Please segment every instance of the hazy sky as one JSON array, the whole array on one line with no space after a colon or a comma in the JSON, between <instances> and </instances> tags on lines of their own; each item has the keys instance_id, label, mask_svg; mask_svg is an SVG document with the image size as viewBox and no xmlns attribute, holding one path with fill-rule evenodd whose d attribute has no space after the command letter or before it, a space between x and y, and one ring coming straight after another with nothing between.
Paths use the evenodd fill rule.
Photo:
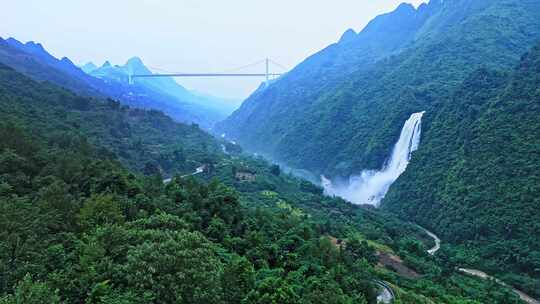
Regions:
<instances>
[{"instance_id":1,"label":"hazy sky","mask_svg":"<svg viewBox=\"0 0 540 304\"><path fill-rule=\"evenodd\" d=\"M25 42L29 40L40 42L56 57L67 56L77 64L92 61L99 65L108 59L114 64L122 64L131 56L139 56L149 66L176 72L221 72L251 63L267 57L291 68L313 53L336 41L346 29L352 28L359 32L374 16L393 10L402 0L272 0L262 1L252 0L0 0L0 37L13 37ZM251 78L179 79L177 81L189 88L210 94L229 97L246 97L263 79ZM246 70L246 72L263 72L265 66L261 65L257 70ZM418 5L423 0L412 0L413 5Z\"/></svg>"}]
</instances>

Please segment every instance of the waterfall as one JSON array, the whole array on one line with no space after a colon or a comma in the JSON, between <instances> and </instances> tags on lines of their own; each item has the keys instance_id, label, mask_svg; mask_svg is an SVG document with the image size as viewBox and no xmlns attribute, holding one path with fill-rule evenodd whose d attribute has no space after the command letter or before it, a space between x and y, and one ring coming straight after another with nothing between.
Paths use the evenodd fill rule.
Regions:
<instances>
[{"instance_id":1,"label":"waterfall","mask_svg":"<svg viewBox=\"0 0 540 304\"><path fill-rule=\"evenodd\" d=\"M413 113L403 126L399 139L394 146L391 156L381 170L365 170L358 176L351 176L348 182L343 184L335 184L325 176L321 176L321 183L324 188L327 195L338 196L356 204L369 204L377 206L387 193L391 185L406 169L409 163L412 153L417 150L420 142L421 130L421 121L422 117L425 112Z\"/></svg>"}]
</instances>

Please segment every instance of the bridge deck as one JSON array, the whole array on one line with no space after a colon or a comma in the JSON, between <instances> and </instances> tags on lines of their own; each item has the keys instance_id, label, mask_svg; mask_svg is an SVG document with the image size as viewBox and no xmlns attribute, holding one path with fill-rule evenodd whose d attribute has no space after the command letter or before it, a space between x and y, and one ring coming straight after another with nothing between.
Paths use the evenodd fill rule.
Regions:
<instances>
[{"instance_id":1,"label":"bridge deck","mask_svg":"<svg viewBox=\"0 0 540 304\"><path fill-rule=\"evenodd\" d=\"M283 74L273 73L268 74L264 73L177 73L175 74L137 74L131 75L131 78L162 77L264 77L269 76L273 77L276 76L280 76Z\"/></svg>"}]
</instances>

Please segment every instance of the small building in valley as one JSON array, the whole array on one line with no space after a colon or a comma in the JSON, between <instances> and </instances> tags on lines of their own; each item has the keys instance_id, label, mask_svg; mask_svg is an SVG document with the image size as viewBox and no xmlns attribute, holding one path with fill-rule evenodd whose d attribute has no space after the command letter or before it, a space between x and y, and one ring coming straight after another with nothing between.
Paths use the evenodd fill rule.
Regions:
<instances>
[{"instance_id":1,"label":"small building in valley","mask_svg":"<svg viewBox=\"0 0 540 304\"><path fill-rule=\"evenodd\" d=\"M256 175L254 172L248 171L240 171L240 170L236 172L235 175L236 180L241 181L250 182L254 182L256 179Z\"/></svg>"}]
</instances>

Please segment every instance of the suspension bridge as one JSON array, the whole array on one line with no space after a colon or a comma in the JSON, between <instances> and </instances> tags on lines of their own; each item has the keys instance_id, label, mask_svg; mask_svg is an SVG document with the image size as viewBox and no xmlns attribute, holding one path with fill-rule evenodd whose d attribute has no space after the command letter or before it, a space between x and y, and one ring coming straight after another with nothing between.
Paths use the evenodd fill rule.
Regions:
<instances>
[{"instance_id":1,"label":"suspension bridge","mask_svg":"<svg viewBox=\"0 0 540 304\"><path fill-rule=\"evenodd\" d=\"M286 67L268 58L262 60L227 71L219 73L187 73L169 72L165 71L165 73L136 74L128 75L129 84L134 84L135 78L146 78L169 77L265 77L266 83L268 85L270 80L274 78L283 75L283 73L275 73L270 71L271 65L276 66L286 71L287 69ZM240 73L237 71L243 70L250 67L256 66L263 63L265 64L265 71L260 73ZM159 70L163 71L162 69L149 67L155 70Z\"/></svg>"}]
</instances>

